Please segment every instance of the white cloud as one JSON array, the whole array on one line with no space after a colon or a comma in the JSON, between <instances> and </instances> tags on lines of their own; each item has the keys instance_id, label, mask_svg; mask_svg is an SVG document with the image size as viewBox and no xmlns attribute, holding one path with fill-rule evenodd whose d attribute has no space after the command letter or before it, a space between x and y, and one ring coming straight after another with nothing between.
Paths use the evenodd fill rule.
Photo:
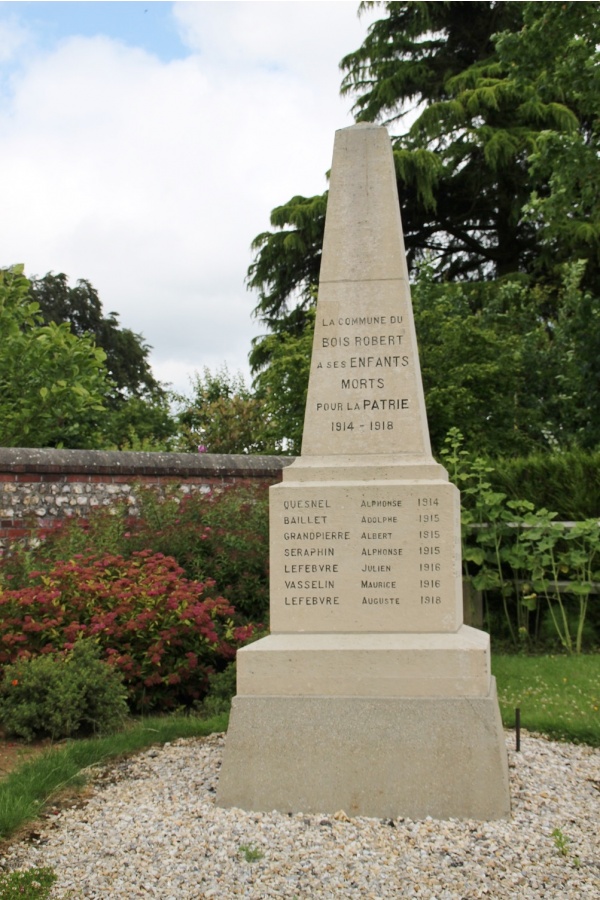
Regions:
<instances>
[{"instance_id":1,"label":"white cloud","mask_svg":"<svg viewBox=\"0 0 600 900\"><path fill-rule=\"evenodd\" d=\"M349 46L346 42L349 31L362 36L362 30L356 25L358 4L346 3L343 11L346 22L341 19L339 2L269 2L197 3L181 2L175 4L175 15L179 23L182 39L212 67L230 71L261 68L269 72L285 72L309 83L319 83L323 77L329 78L343 54L356 48L356 44Z\"/></svg>"},{"instance_id":2,"label":"white cloud","mask_svg":"<svg viewBox=\"0 0 600 900\"><path fill-rule=\"evenodd\" d=\"M339 58L359 46L367 27L356 20L356 3L176 3L174 11L190 52L186 58L166 63L143 51L106 38L69 38L50 52L36 54L14 78L12 103L0 111L0 169L3 173L3 215L0 220L1 265L24 261L30 274L64 271L71 279L88 278L98 290L106 310L117 310L124 325L142 333L154 349L153 360L158 376L185 390L190 373L207 365L214 369L226 360L231 370L246 369L250 340L261 328L250 320L255 300L243 286L253 237L268 226L269 211L296 193L320 193L325 187L324 174L330 164L334 130L351 122L345 113L350 101L339 101Z\"/></svg>"},{"instance_id":3,"label":"white cloud","mask_svg":"<svg viewBox=\"0 0 600 900\"><path fill-rule=\"evenodd\" d=\"M30 42L31 37L28 29L21 25L13 14L0 22L0 64L5 64L16 60Z\"/></svg>"}]
</instances>

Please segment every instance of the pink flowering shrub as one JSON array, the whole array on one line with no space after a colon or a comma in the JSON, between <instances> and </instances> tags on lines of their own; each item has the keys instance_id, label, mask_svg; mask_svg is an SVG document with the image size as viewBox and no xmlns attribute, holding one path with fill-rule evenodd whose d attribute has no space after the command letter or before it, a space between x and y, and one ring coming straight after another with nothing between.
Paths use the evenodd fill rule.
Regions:
<instances>
[{"instance_id":1,"label":"pink flowering shrub","mask_svg":"<svg viewBox=\"0 0 600 900\"><path fill-rule=\"evenodd\" d=\"M143 549L127 558L117 554L78 555L68 561L56 561L44 572L31 572L29 586L20 589L0 591L0 666L20 659L71 649L79 637L93 637L100 644L103 657L122 673L133 709L168 709L200 699L205 695L209 674L223 669L227 662L234 659L237 647L252 637L253 626L235 627L233 607L222 597L213 595L214 582L208 579L203 582L189 580L174 558Z\"/></svg>"},{"instance_id":2,"label":"pink flowering shrub","mask_svg":"<svg viewBox=\"0 0 600 900\"><path fill-rule=\"evenodd\" d=\"M152 548L173 556L184 569L187 577L204 581L209 577L215 581L219 590L233 605L239 618L247 622L266 623L269 612L269 573L268 490L267 485L236 485L236 486L203 494L194 493L177 500L173 498L159 501L152 490L138 491L141 510L141 516L128 522L128 545L137 550Z\"/></svg>"},{"instance_id":3,"label":"pink flowering shrub","mask_svg":"<svg viewBox=\"0 0 600 900\"><path fill-rule=\"evenodd\" d=\"M39 530L35 536L38 540L34 547L15 547L1 562L0 583L15 589L29 585L29 573L33 570L48 572L61 560L73 559L76 555L107 554L121 555L129 560L136 551L149 551L174 558L188 579L216 585L210 591L226 597L235 608L236 622L267 623L269 610L268 529L268 489L266 485L240 484L205 493L191 493L182 497L176 488L164 498L152 488L136 488L140 515L130 516L127 503L117 503L111 510L100 508L90 511L88 519L70 518L49 531Z\"/></svg>"}]
</instances>

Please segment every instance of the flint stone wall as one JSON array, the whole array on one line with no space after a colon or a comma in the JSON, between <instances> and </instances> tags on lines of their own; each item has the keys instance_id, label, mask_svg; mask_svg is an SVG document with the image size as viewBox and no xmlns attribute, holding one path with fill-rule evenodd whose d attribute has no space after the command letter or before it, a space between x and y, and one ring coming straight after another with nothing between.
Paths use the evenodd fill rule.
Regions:
<instances>
[{"instance_id":1,"label":"flint stone wall","mask_svg":"<svg viewBox=\"0 0 600 900\"><path fill-rule=\"evenodd\" d=\"M38 527L51 528L68 516L85 516L95 507L109 507L118 501L126 500L133 515L138 511L134 488L140 485L151 486L164 491L168 487L179 486L182 495L194 491L207 492L214 488L242 482L255 482L270 484L280 481L283 468L293 462L291 457L141 452L116 452L22 448L0 448L0 553L16 540L25 537Z\"/></svg>"}]
</instances>

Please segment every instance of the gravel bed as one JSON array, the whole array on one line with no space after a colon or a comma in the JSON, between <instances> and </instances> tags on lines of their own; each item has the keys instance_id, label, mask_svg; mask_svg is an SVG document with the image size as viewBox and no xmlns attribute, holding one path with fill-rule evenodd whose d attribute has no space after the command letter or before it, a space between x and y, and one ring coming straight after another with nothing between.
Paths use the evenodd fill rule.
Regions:
<instances>
[{"instance_id":1,"label":"gravel bed","mask_svg":"<svg viewBox=\"0 0 600 900\"><path fill-rule=\"evenodd\" d=\"M91 797L79 807L59 812L37 825L35 843L19 842L10 847L0 864L12 870L51 865L59 876L51 897L118 898L153 897L163 900L199 900L203 898L354 898L364 900L407 897L446 900L481 898L600 898L600 750L555 742L523 733L521 753L514 752L514 734L507 734L513 815L510 821L432 820L349 818L341 811L333 815L295 815L254 813L216 808L214 801L224 741L223 735L177 742L149 750L129 760L94 771Z\"/></svg>"}]
</instances>

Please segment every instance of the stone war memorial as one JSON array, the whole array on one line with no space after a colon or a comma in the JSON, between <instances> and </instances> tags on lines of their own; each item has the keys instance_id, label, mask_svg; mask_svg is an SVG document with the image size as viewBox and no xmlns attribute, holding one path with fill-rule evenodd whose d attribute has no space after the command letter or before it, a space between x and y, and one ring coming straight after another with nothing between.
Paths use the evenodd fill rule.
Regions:
<instances>
[{"instance_id":1,"label":"stone war memorial","mask_svg":"<svg viewBox=\"0 0 600 900\"><path fill-rule=\"evenodd\" d=\"M249 810L332 814L342 810L349 816L494 819L510 816L507 756L490 658L489 635L463 624L459 493L431 453L408 280L391 143L384 127L360 124L336 132L320 278L316 323L301 457L283 471L283 482L270 488L270 635L237 652L237 694L233 703L217 797L218 805Z\"/></svg>"}]
</instances>

